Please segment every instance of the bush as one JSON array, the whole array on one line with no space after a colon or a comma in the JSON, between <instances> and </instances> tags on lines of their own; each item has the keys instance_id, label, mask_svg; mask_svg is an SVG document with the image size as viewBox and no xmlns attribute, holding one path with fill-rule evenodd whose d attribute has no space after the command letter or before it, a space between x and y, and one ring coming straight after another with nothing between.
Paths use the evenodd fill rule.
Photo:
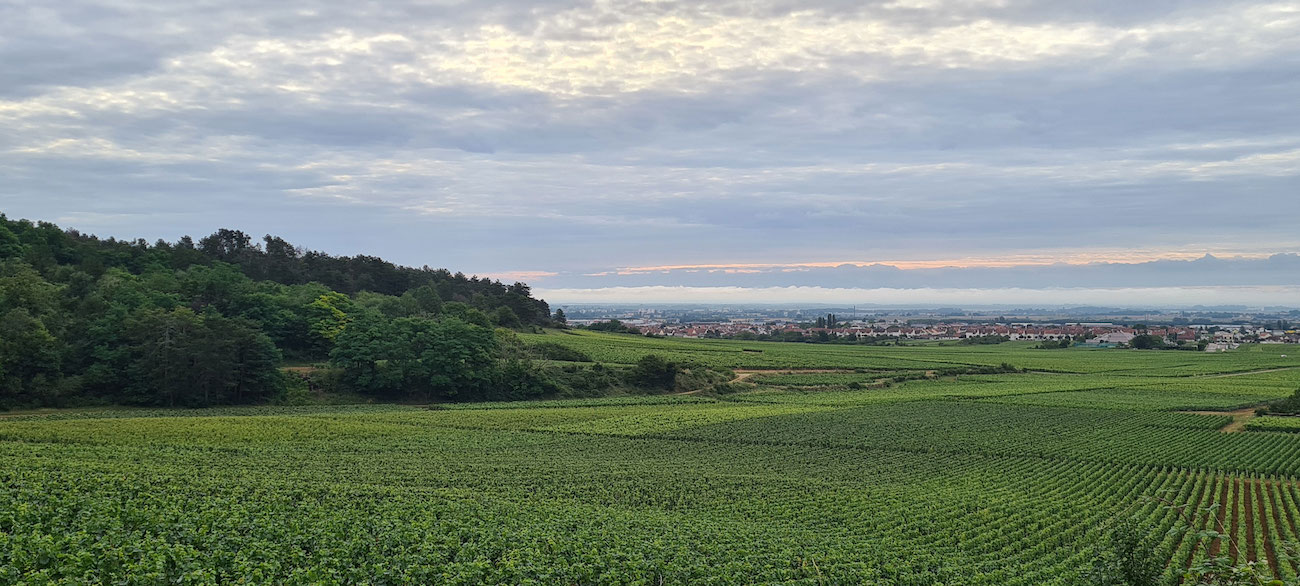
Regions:
<instances>
[{"instance_id":1,"label":"bush","mask_svg":"<svg viewBox=\"0 0 1300 586\"><path fill-rule=\"evenodd\" d=\"M683 366L675 362L670 361L661 356L653 354L649 354L642 357L633 368L626 373L626 379L628 383L636 386L661 389L673 389L678 373L684 370Z\"/></svg>"},{"instance_id":2,"label":"bush","mask_svg":"<svg viewBox=\"0 0 1300 586\"><path fill-rule=\"evenodd\" d=\"M1161 349L1165 347L1165 341L1158 336L1148 334L1144 334L1134 337L1129 343L1129 347L1136 349Z\"/></svg>"},{"instance_id":3,"label":"bush","mask_svg":"<svg viewBox=\"0 0 1300 586\"><path fill-rule=\"evenodd\" d=\"M734 378L734 373L728 370L714 370L703 366L671 361L659 355L649 354L641 358L636 365L624 374L624 381L630 386L651 390L685 392L703 389L712 385L728 382Z\"/></svg>"},{"instance_id":4,"label":"bush","mask_svg":"<svg viewBox=\"0 0 1300 586\"><path fill-rule=\"evenodd\" d=\"M558 394L565 388L545 370L534 368L532 364L523 360L506 360L497 371L497 379L483 398L487 400L507 401L535 399Z\"/></svg>"},{"instance_id":5,"label":"bush","mask_svg":"<svg viewBox=\"0 0 1300 586\"><path fill-rule=\"evenodd\" d=\"M588 367L584 367L574 364L550 368L550 375L562 386L561 396L570 397L593 397L606 395L623 387L624 383L623 379L619 372L600 363Z\"/></svg>"},{"instance_id":6,"label":"bush","mask_svg":"<svg viewBox=\"0 0 1300 586\"><path fill-rule=\"evenodd\" d=\"M559 344L551 342L541 342L530 347L534 356L540 359L573 362L593 362L592 358L588 355L578 350Z\"/></svg>"},{"instance_id":7,"label":"bush","mask_svg":"<svg viewBox=\"0 0 1300 586\"><path fill-rule=\"evenodd\" d=\"M676 392L685 392L696 391L726 383L735 377L727 373L703 367L696 367L680 370L676 377L672 388Z\"/></svg>"},{"instance_id":8,"label":"bush","mask_svg":"<svg viewBox=\"0 0 1300 586\"><path fill-rule=\"evenodd\" d=\"M638 334L640 330L623 324L620 320L612 319L604 322L595 322L587 326L586 329L594 331L600 331L618 333L629 333Z\"/></svg>"},{"instance_id":9,"label":"bush","mask_svg":"<svg viewBox=\"0 0 1300 586\"><path fill-rule=\"evenodd\" d=\"M1099 586L1156 586L1159 582L1159 577L1164 565L1157 559L1154 546L1149 540L1144 538L1137 524L1129 519L1119 523L1110 533L1103 547L1098 551L1093 560L1093 566L1087 576L1087 583Z\"/></svg>"},{"instance_id":10,"label":"bush","mask_svg":"<svg viewBox=\"0 0 1300 586\"><path fill-rule=\"evenodd\" d=\"M271 404L294 406L314 403L308 375L302 373L281 371L282 382L280 390L272 399Z\"/></svg>"},{"instance_id":11,"label":"bush","mask_svg":"<svg viewBox=\"0 0 1300 586\"><path fill-rule=\"evenodd\" d=\"M727 395L747 391L753 389L752 385L748 385L743 383L731 382L715 383L709 390L714 394L719 395Z\"/></svg>"},{"instance_id":12,"label":"bush","mask_svg":"<svg viewBox=\"0 0 1300 586\"><path fill-rule=\"evenodd\" d=\"M1283 414L1300 414L1300 389L1297 389L1292 396L1271 402L1261 409L1268 413Z\"/></svg>"}]
</instances>

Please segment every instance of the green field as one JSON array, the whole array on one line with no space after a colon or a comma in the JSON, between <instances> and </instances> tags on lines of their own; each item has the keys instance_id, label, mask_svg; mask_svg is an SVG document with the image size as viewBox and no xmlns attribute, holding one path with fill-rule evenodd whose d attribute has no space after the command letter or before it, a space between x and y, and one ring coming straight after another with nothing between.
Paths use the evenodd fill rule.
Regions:
<instances>
[{"instance_id":1,"label":"green field","mask_svg":"<svg viewBox=\"0 0 1300 586\"><path fill-rule=\"evenodd\" d=\"M1300 433L1300 417L1290 416L1266 416L1255 418L1246 425L1248 429L1256 431L1270 431Z\"/></svg>"},{"instance_id":2,"label":"green field","mask_svg":"<svg viewBox=\"0 0 1300 586\"><path fill-rule=\"evenodd\" d=\"M599 362L630 365L640 357L652 353L717 367L765 369L836 369L921 370L971 366L996 366L1006 361L1028 370L1081 374L1102 373L1146 377L1176 377L1253 371L1298 365L1294 346L1272 345L1248 346L1231 353L1160 352L1117 352L1107 349L1074 348L1061 351L1035 350L1033 342L1013 343L985 346L974 345L861 346L653 338L583 331L552 331L545 334L522 334L522 338L531 343L550 342L576 348Z\"/></svg>"},{"instance_id":3,"label":"green field","mask_svg":"<svg viewBox=\"0 0 1300 586\"><path fill-rule=\"evenodd\" d=\"M1300 565L1283 554L1286 544L1300 541L1300 441L1288 418L1259 418L1242 432L1224 433L1231 416L1183 413L1179 410L1228 410L1286 396L1300 388L1300 353L1296 347L1250 346L1223 354L1116 350L1032 350L1029 345L886 347L653 339L625 335L553 332L524 338L570 345L603 364L630 364L648 353L725 368L785 371L750 376L725 393L437 406L349 406L176 411L111 409L0 416L0 584L88 583L647 584L1073 584L1089 566L1106 527L1119 518L1137 518L1167 564L1165 583L1177 583L1183 568L1213 552L1264 562L1279 578L1296 578ZM1177 514L1152 497L1202 508L1218 501L1232 540L1200 543L1193 534L1172 532ZM937 371L1007 364L1021 373L940 375ZM917 379L876 384L903 372Z\"/></svg>"}]
</instances>

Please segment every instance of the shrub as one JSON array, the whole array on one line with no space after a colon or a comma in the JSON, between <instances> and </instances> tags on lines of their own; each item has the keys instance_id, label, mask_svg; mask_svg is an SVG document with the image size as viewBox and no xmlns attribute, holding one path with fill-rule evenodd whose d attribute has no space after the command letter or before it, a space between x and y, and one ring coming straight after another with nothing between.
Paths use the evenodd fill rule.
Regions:
<instances>
[{"instance_id":1,"label":"shrub","mask_svg":"<svg viewBox=\"0 0 1300 586\"><path fill-rule=\"evenodd\" d=\"M588 355L580 351L567 346L551 342L542 342L531 346L531 350L536 357L540 359L573 362L593 362L592 358Z\"/></svg>"},{"instance_id":2,"label":"shrub","mask_svg":"<svg viewBox=\"0 0 1300 586\"><path fill-rule=\"evenodd\" d=\"M1267 406L1260 408L1269 413L1286 414L1300 414L1300 389L1297 389L1292 396L1270 402Z\"/></svg>"}]
</instances>

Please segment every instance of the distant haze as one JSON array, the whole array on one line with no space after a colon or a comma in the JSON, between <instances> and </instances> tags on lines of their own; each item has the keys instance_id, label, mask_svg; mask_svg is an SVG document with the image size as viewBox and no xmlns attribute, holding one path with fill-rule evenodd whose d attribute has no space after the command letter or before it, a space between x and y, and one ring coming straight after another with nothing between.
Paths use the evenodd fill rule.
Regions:
<instances>
[{"instance_id":1,"label":"distant haze","mask_svg":"<svg viewBox=\"0 0 1300 586\"><path fill-rule=\"evenodd\" d=\"M554 303L672 303L686 301L713 304L767 303L796 305L800 304L877 305L901 307L931 307L939 305L965 307L1018 305L1040 307L1091 305L1117 305L1140 308L1183 308L1200 305L1244 305L1254 307L1278 306L1300 308L1300 287L1252 287L1246 286L1222 287L1088 288L996 288L984 289L938 288L901 289L891 288L866 289L856 288L795 287L746 288L741 287L651 287L579 289L539 289L534 292Z\"/></svg>"},{"instance_id":2,"label":"distant haze","mask_svg":"<svg viewBox=\"0 0 1300 586\"><path fill-rule=\"evenodd\" d=\"M839 303L929 299L937 303L1232 303L1300 304L1300 24L1295 2L1241 1L758 1L502 0L358 3L17 0L0 10L0 212L107 236L173 239L230 227L337 254L360 254L528 282L551 301L823 301Z\"/></svg>"}]
</instances>

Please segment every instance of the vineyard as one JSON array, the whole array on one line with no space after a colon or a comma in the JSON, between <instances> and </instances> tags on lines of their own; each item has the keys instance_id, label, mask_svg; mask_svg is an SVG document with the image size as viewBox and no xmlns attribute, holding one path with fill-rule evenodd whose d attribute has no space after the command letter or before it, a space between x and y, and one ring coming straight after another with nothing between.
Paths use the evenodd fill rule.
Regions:
<instances>
[{"instance_id":1,"label":"vineyard","mask_svg":"<svg viewBox=\"0 0 1300 586\"><path fill-rule=\"evenodd\" d=\"M726 394L625 396L523 403L237 408L186 411L117 409L0 414L0 584L1077 584L1116 519L1134 519L1165 562L1163 583L1178 584L1185 569L1212 556L1258 561L1283 580L1300 575L1300 562L1287 553L1300 542L1300 418L1255 417L1242 432L1223 431L1233 419L1226 411L1289 395L1300 387L1297 348L1248 347L1224 354L1124 350L1033 350L1025 345L889 347L667 340L589 332L527 335L528 341L570 345L595 361L620 366L648 355L741 370L767 370L734 383ZM1191 520L1196 529L1223 529L1227 539L1199 539L1195 531L1171 531ZM980 374L963 371L1010 363L1019 372Z\"/></svg>"},{"instance_id":2,"label":"vineyard","mask_svg":"<svg viewBox=\"0 0 1300 586\"><path fill-rule=\"evenodd\" d=\"M1119 353L1101 349L1071 349L1066 352L1046 352L1034 349L1032 341L985 346L946 345L880 346L748 342L744 341L658 338L585 331L551 331L545 334L526 334L521 336L526 342L535 344L545 342L563 345L582 352L597 362L612 364L632 364L645 354L656 354L684 361L719 367L753 369L833 369L920 370L999 365L1005 362L1033 371L1082 374L1106 373L1142 377L1180 377L1251 372L1296 366L1297 358L1283 346L1247 347L1232 353L1141 352Z\"/></svg>"}]
</instances>

